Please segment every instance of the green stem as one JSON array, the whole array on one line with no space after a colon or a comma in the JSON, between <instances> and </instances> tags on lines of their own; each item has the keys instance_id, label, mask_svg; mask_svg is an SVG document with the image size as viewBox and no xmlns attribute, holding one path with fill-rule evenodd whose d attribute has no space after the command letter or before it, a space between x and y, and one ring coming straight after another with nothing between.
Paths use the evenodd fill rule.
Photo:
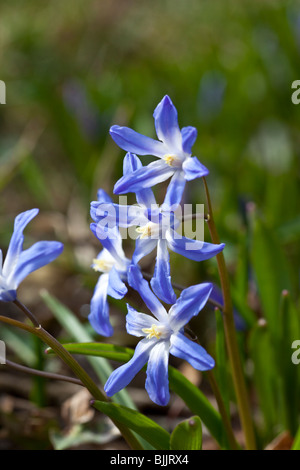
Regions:
<instances>
[{"instance_id":1,"label":"green stem","mask_svg":"<svg viewBox=\"0 0 300 470\"><path fill-rule=\"evenodd\" d=\"M219 411L225 428L229 444L231 449L237 450L239 447L236 441L226 409L218 386L212 370L206 372L208 378L214 395L216 399L218 406Z\"/></svg>"},{"instance_id":2,"label":"green stem","mask_svg":"<svg viewBox=\"0 0 300 470\"><path fill-rule=\"evenodd\" d=\"M91 378L74 358L57 340L41 326L35 327L30 326L4 316L0 316L0 321L22 329L35 335L43 341L62 359L65 364L67 364L74 373L80 380L91 394L95 400L108 401L105 395L101 391ZM135 450L144 450L140 443L129 429L119 422L112 420L118 428L130 447ZM20 301L15 302L22 311L29 311Z\"/></svg>"},{"instance_id":3,"label":"green stem","mask_svg":"<svg viewBox=\"0 0 300 470\"><path fill-rule=\"evenodd\" d=\"M229 279L223 252L221 252L216 256L217 260L224 304L222 310L223 314L224 328L228 354L231 365L233 380L241 422L245 437L246 448L250 450L256 449L255 437L246 385L242 365L240 358L236 334L230 290L230 286ZM208 187L205 178L203 177L204 184L209 216L207 221L212 241L215 244L219 244L220 240L218 234L214 221L211 202Z\"/></svg>"}]
</instances>

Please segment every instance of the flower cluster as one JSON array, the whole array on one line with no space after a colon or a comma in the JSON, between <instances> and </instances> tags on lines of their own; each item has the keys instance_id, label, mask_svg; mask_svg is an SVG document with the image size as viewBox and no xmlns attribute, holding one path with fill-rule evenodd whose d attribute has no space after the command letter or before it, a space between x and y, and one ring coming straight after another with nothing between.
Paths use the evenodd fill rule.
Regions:
<instances>
[{"instance_id":1,"label":"flower cluster","mask_svg":"<svg viewBox=\"0 0 300 470\"><path fill-rule=\"evenodd\" d=\"M32 272L48 264L57 258L63 250L63 244L55 241L41 241L37 242L28 249L23 250L24 237L23 232L28 223L38 214L39 209L32 209L19 214L15 220L14 229L3 265L2 264L2 252L0 249L0 300L6 302L12 302L16 300L17 296L17 289L20 283Z\"/></svg>"},{"instance_id":2,"label":"flower cluster","mask_svg":"<svg viewBox=\"0 0 300 470\"><path fill-rule=\"evenodd\" d=\"M108 295L119 300L127 294L127 284L137 291L153 316L136 311L129 304L126 319L126 328L128 333L143 338L138 344L133 357L130 361L113 372L105 385L106 395L111 396L129 384L138 371L147 363L146 389L151 399L159 405L165 405L169 402L168 369L169 353L175 356L186 360L197 370L207 370L214 367L214 361L201 346L184 336L184 326L203 308L212 292L212 284L204 283L185 288L178 299L172 287L169 250L195 261L208 260L223 250L224 244L212 244L178 235L177 230L181 222L177 215L177 210L182 201L183 192L187 181L207 175L208 171L191 152L198 132L194 127L179 128L176 108L169 97L165 96L153 113L158 140L154 140L126 127L112 126L110 133L115 142L126 152L123 165L123 175L114 188L114 194L135 193L137 205L116 205L103 190L99 190L97 201L91 202L92 231L102 244L104 248L93 262L93 268L101 273L92 298L89 319L93 327L100 335L110 336L114 333L109 318ZM125 257L119 227L136 227L135 249L131 259ZM141 259L156 249L156 261L154 271L150 284L144 279L139 263ZM162 204L158 205L151 187L171 178ZM150 155L160 158L144 167L138 156ZM161 301L171 306L167 312Z\"/></svg>"}]
</instances>

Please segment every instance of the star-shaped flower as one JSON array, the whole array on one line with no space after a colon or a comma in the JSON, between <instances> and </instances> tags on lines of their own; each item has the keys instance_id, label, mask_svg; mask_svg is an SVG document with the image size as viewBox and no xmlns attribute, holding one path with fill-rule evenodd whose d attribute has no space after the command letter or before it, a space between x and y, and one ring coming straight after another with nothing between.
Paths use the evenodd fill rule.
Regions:
<instances>
[{"instance_id":1,"label":"star-shaped flower","mask_svg":"<svg viewBox=\"0 0 300 470\"><path fill-rule=\"evenodd\" d=\"M138 344L131 360L117 369L111 374L104 387L108 397L113 395L128 385L138 372L148 361L147 370L147 377L145 386L151 400L157 404L163 406L167 405L170 397L169 390L168 372L169 354L188 361L196 369L202 371L212 369L215 364L214 359L198 344L188 339L184 334L184 327L205 305L209 297L212 287L210 283L199 284L183 290L180 296L168 312L158 300L151 290L147 281L142 276L137 266L131 265L128 274L129 284L137 290L154 317L144 313L138 312L128 305L128 313L126 317L126 327L129 334L143 338Z\"/></svg>"},{"instance_id":2,"label":"star-shaped flower","mask_svg":"<svg viewBox=\"0 0 300 470\"><path fill-rule=\"evenodd\" d=\"M143 135L127 127L122 127L115 125L111 127L110 134L113 139L122 149L140 155L152 155L158 157L158 161L151 162L148 166L143 167L137 170L133 175L129 174L125 174L116 184L114 190L115 194L123 194L129 192L135 192L145 188L151 187L171 177L172 177L172 184L176 185L177 189L177 200L180 201L186 182L196 178L205 176L210 172L196 157L192 157L192 148L197 136L197 132L196 128L190 126L180 129L178 124L177 111L170 98L166 95L158 105L153 113L158 141Z\"/></svg>"},{"instance_id":3,"label":"star-shaped flower","mask_svg":"<svg viewBox=\"0 0 300 470\"><path fill-rule=\"evenodd\" d=\"M8 302L16 300L17 296L17 289L21 282L32 272L48 264L58 257L63 250L63 244L55 241L41 241L37 242L28 249L23 250L24 237L23 232L28 223L38 214L39 209L32 209L19 214L15 219L14 230L10 241L5 260L2 267L2 252L0 249L0 300Z\"/></svg>"}]
</instances>

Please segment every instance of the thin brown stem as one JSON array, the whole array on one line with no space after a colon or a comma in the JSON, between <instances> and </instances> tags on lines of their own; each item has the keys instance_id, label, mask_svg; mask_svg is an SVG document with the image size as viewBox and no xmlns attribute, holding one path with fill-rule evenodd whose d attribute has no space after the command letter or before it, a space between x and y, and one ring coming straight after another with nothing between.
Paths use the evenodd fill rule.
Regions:
<instances>
[{"instance_id":1,"label":"thin brown stem","mask_svg":"<svg viewBox=\"0 0 300 470\"><path fill-rule=\"evenodd\" d=\"M226 432L229 443L231 449L236 450L240 447L237 444L227 412L217 383L212 370L206 371L206 373L210 383L212 390L217 402L218 407Z\"/></svg>"},{"instance_id":2,"label":"thin brown stem","mask_svg":"<svg viewBox=\"0 0 300 470\"><path fill-rule=\"evenodd\" d=\"M63 375L39 370L35 369L25 366L21 365L9 360L6 360L5 365L12 369L28 374L37 376L52 380L59 380L71 383L82 386L84 386L82 382L78 379Z\"/></svg>"},{"instance_id":3,"label":"thin brown stem","mask_svg":"<svg viewBox=\"0 0 300 470\"><path fill-rule=\"evenodd\" d=\"M17 299L16 300L12 302L28 317L33 324L34 326L38 328L40 326L40 322L38 320L30 310L23 304Z\"/></svg>"},{"instance_id":4,"label":"thin brown stem","mask_svg":"<svg viewBox=\"0 0 300 470\"><path fill-rule=\"evenodd\" d=\"M65 364L67 364L74 373L96 400L104 401L108 401L106 397L82 367L66 349L49 333L40 325L36 327L31 326L10 318L2 316L0 316L0 321L22 329L35 335L41 339L45 343L56 353ZM131 448L135 450L143 450L142 446L131 430L122 424L112 419L112 420L119 430ZM16 304L23 312L28 310L19 300ZM34 318L33 314L31 318Z\"/></svg>"}]
</instances>

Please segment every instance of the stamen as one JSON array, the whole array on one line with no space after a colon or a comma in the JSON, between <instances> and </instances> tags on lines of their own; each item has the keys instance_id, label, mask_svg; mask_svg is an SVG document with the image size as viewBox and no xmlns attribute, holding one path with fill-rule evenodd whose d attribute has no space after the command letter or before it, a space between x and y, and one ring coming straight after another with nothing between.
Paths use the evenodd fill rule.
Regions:
<instances>
[{"instance_id":1,"label":"stamen","mask_svg":"<svg viewBox=\"0 0 300 470\"><path fill-rule=\"evenodd\" d=\"M152 223L154 222L150 222L143 226L141 226L136 228L136 231L141 234L140 238L143 239L149 237L151 237L151 235L154 235L156 231L158 234L158 228L159 228L158 224Z\"/></svg>"},{"instance_id":2,"label":"stamen","mask_svg":"<svg viewBox=\"0 0 300 470\"><path fill-rule=\"evenodd\" d=\"M108 272L112 269L113 265L113 262L111 262L99 259L93 259L93 269L98 272Z\"/></svg>"},{"instance_id":3,"label":"stamen","mask_svg":"<svg viewBox=\"0 0 300 470\"><path fill-rule=\"evenodd\" d=\"M173 167L180 166L181 162L180 158L178 156L170 154L165 154L163 158L167 164L171 167Z\"/></svg>"},{"instance_id":4,"label":"stamen","mask_svg":"<svg viewBox=\"0 0 300 470\"><path fill-rule=\"evenodd\" d=\"M147 334L146 338L149 339L153 338L154 337L158 339L160 339L162 332L159 331L157 325L154 324L150 327L152 328L146 328L142 329L142 333L143 332Z\"/></svg>"}]
</instances>

